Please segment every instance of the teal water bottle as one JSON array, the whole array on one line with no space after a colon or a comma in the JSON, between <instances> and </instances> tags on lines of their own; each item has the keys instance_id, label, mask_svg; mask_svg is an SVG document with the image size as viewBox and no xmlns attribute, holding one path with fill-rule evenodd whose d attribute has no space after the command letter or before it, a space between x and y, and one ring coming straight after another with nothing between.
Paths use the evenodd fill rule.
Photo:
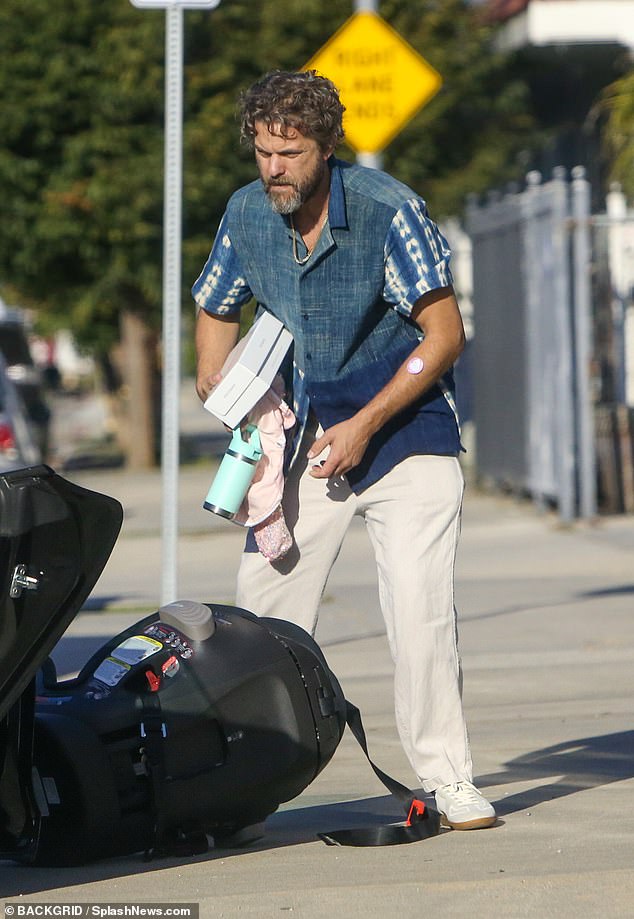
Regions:
<instances>
[{"instance_id":1,"label":"teal water bottle","mask_svg":"<svg viewBox=\"0 0 634 919\"><path fill-rule=\"evenodd\" d=\"M229 445L203 504L205 509L230 520L236 514L247 492L262 454L261 444L258 430L255 425L249 424L243 433L239 427L235 428Z\"/></svg>"}]
</instances>

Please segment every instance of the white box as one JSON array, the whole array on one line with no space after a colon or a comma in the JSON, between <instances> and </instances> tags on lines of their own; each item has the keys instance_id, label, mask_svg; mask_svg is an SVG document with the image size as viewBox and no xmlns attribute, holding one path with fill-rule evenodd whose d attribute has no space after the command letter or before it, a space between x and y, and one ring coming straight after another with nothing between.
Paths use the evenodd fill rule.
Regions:
<instances>
[{"instance_id":1,"label":"white box","mask_svg":"<svg viewBox=\"0 0 634 919\"><path fill-rule=\"evenodd\" d=\"M235 428L269 389L292 342L292 335L277 318L265 311L258 318L247 333L229 354L221 370L222 380L212 389L203 407L229 427Z\"/></svg>"}]
</instances>

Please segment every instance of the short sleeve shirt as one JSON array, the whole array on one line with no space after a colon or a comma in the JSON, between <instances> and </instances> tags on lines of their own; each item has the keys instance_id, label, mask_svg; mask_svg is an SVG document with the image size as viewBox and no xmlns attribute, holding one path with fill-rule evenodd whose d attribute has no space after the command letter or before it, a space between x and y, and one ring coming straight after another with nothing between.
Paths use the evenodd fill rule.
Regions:
<instances>
[{"instance_id":1,"label":"short sleeve shirt","mask_svg":"<svg viewBox=\"0 0 634 919\"><path fill-rule=\"evenodd\" d=\"M290 329L295 341L294 406L301 434L311 405L323 428L351 416L383 387L423 335L411 318L415 304L428 291L452 286L449 246L428 214L425 202L414 192L384 173L331 159L331 179L328 221L308 262L301 264L292 257L293 230L287 217L274 213L258 180L232 196L222 220L209 257L192 291L196 303L211 314L222 316L236 315L253 296L261 307L272 312ZM407 455L424 452L455 454L461 449L450 373L427 392L421 401L376 435L360 468L347 475L352 487L360 491ZM302 247L301 237L294 244Z\"/></svg>"}]
</instances>

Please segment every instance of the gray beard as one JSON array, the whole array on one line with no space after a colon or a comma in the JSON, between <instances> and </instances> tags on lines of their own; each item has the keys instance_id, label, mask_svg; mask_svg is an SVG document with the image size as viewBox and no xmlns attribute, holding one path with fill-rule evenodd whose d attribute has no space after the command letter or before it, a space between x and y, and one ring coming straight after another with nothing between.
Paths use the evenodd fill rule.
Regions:
<instances>
[{"instance_id":1,"label":"gray beard","mask_svg":"<svg viewBox=\"0 0 634 919\"><path fill-rule=\"evenodd\" d=\"M268 199L272 208L275 213L283 215L289 215L295 213L301 206L305 200L299 189L294 186L287 185L283 186L278 186L265 187ZM277 187L282 187L292 189L292 193L289 195L279 196L272 190Z\"/></svg>"},{"instance_id":2,"label":"gray beard","mask_svg":"<svg viewBox=\"0 0 634 919\"><path fill-rule=\"evenodd\" d=\"M307 177L303 184L298 186L290 183L280 185L264 183L265 191L274 212L283 215L289 215L297 212L301 206L313 196L319 187L326 168L325 164L311 175ZM276 196L274 190L277 186L292 190L290 195Z\"/></svg>"}]
</instances>

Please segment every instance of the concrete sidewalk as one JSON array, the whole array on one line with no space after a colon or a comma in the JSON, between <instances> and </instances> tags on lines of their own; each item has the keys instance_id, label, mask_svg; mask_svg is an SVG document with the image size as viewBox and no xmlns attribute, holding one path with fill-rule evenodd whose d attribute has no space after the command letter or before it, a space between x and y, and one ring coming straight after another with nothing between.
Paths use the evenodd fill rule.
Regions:
<instances>
[{"instance_id":1,"label":"concrete sidewalk","mask_svg":"<svg viewBox=\"0 0 634 919\"><path fill-rule=\"evenodd\" d=\"M329 766L300 797L269 819L266 839L244 851L219 850L190 859L165 859L148 863L129 856L81 868L59 870L0 867L0 892L8 901L76 903L198 902L203 917L274 916L287 912L303 917L419 917L429 915L467 917L631 917L634 897L634 818L630 809L634 783L634 730L632 726L632 668L634 660L634 519L618 517L561 529L555 517L538 515L530 505L469 491L467 495L456 585L465 680L465 701L478 784L495 803L501 820L494 829L465 833L443 831L438 838L407 846L373 849L330 848L316 838L317 831L402 819L351 737L346 735ZM348 698L362 709L372 755L380 766L409 785L413 780L395 734L392 705L392 671L376 597L374 567L363 525L353 526L327 589L317 637ZM160 476L112 471L68 475L75 481L118 498L127 512L122 535L86 607L55 651L62 673L82 665L90 649L158 606L160 581ZM200 509L213 472L210 464L184 468L180 485L181 526L179 596L206 601L231 602L243 531Z\"/></svg>"}]
</instances>

